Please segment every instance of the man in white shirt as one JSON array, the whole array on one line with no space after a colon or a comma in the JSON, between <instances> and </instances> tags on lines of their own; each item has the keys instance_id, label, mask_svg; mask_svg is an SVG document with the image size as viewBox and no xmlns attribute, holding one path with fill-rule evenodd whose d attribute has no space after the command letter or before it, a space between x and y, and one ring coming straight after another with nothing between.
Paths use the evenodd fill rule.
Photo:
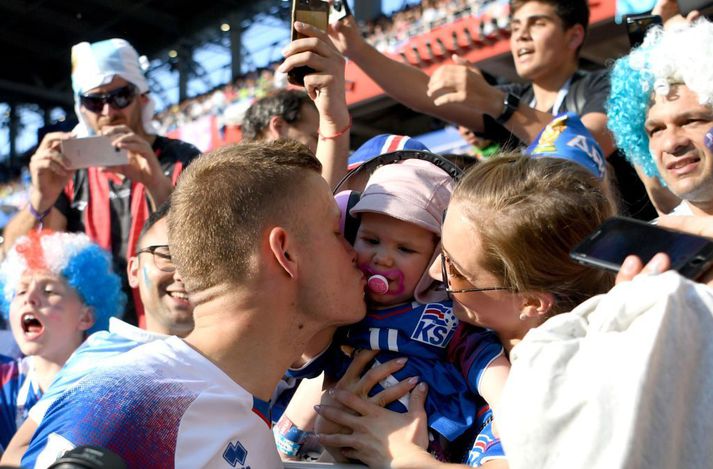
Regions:
<instances>
[{"instance_id":1,"label":"man in white shirt","mask_svg":"<svg viewBox=\"0 0 713 469\"><path fill-rule=\"evenodd\" d=\"M169 222L170 251L194 308L195 328L184 340L174 337L135 348L86 376L50 406L21 463L28 467L46 467L69 448L89 444L108 448L118 454L131 467L230 467L273 468L281 465L270 429L267 401L288 367L298 360L313 336L327 327L357 322L366 313L363 300L364 276L355 266L356 254L340 234L339 211L326 183L320 176L321 165L306 148L292 141L227 147L200 157L186 170L173 194Z\"/></svg>"}]
</instances>

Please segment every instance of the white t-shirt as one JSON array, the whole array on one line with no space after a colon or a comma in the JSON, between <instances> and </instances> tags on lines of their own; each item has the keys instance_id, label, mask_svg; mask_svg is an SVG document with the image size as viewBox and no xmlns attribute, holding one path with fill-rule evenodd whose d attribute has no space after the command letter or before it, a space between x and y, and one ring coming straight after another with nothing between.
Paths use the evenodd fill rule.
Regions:
<instances>
[{"instance_id":1,"label":"white t-shirt","mask_svg":"<svg viewBox=\"0 0 713 469\"><path fill-rule=\"evenodd\" d=\"M268 403L257 399L228 377L224 372L179 338L172 337L140 346L109 361L99 369L94 370L67 391L49 408L21 462L24 467L46 468L67 450L80 445L94 445L110 449L123 458L128 467L193 468L279 468L281 464L270 428Z\"/></svg>"},{"instance_id":2,"label":"white t-shirt","mask_svg":"<svg viewBox=\"0 0 713 469\"><path fill-rule=\"evenodd\" d=\"M691 209L689 205L686 201L682 201L669 215L680 216L693 216L694 214Z\"/></svg>"}]
</instances>

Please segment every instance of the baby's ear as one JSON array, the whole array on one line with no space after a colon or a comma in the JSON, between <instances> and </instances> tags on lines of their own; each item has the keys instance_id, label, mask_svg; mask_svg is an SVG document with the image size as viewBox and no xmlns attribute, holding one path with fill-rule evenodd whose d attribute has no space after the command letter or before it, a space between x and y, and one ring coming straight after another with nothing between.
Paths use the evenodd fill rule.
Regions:
<instances>
[{"instance_id":1,"label":"baby's ear","mask_svg":"<svg viewBox=\"0 0 713 469\"><path fill-rule=\"evenodd\" d=\"M81 313L78 328L81 331L85 331L91 328L95 323L95 317L93 308L88 306L84 306Z\"/></svg>"}]
</instances>

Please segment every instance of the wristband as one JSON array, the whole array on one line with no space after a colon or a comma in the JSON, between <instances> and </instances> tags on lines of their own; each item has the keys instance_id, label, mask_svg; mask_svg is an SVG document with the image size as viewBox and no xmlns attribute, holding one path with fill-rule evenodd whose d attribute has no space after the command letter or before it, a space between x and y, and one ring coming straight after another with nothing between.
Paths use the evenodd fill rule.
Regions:
<instances>
[{"instance_id":1,"label":"wristband","mask_svg":"<svg viewBox=\"0 0 713 469\"><path fill-rule=\"evenodd\" d=\"M27 205L28 210L39 223L38 232L42 230L44 224L44 220L50 212L52 207L48 208L47 210L42 212L38 212L32 205L29 201Z\"/></svg>"},{"instance_id":2,"label":"wristband","mask_svg":"<svg viewBox=\"0 0 713 469\"><path fill-rule=\"evenodd\" d=\"M321 140L328 140L335 139L343 135L352 128L352 118L350 114L349 118L349 122L347 126L346 127L335 134L330 136L326 136L322 134L320 130L318 130L318 133Z\"/></svg>"},{"instance_id":3,"label":"wristband","mask_svg":"<svg viewBox=\"0 0 713 469\"><path fill-rule=\"evenodd\" d=\"M290 421L287 417L283 415L273 429L276 445L279 451L289 457L296 457L308 435L308 432L301 430Z\"/></svg>"},{"instance_id":4,"label":"wristband","mask_svg":"<svg viewBox=\"0 0 713 469\"><path fill-rule=\"evenodd\" d=\"M505 95L503 103L504 104L504 108L501 114L495 119L498 124L503 125L509 120L518 107L520 103L520 97L510 92Z\"/></svg>"}]
</instances>

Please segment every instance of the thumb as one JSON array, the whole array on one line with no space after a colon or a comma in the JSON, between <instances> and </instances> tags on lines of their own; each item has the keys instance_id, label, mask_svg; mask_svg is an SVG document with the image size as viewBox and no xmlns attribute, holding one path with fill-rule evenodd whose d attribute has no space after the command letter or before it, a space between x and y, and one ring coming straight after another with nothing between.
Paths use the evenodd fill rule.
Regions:
<instances>
[{"instance_id":1,"label":"thumb","mask_svg":"<svg viewBox=\"0 0 713 469\"><path fill-rule=\"evenodd\" d=\"M685 18L687 22L691 23L695 21L701 17L701 13L697 10L693 10Z\"/></svg>"},{"instance_id":2,"label":"thumb","mask_svg":"<svg viewBox=\"0 0 713 469\"><path fill-rule=\"evenodd\" d=\"M425 402L428 390L428 385L424 382L420 382L414 389L410 394L409 403L409 408L408 412L414 414L425 414Z\"/></svg>"},{"instance_id":3,"label":"thumb","mask_svg":"<svg viewBox=\"0 0 713 469\"><path fill-rule=\"evenodd\" d=\"M456 65L460 65L471 66L470 62L466 59L456 54L452 54L451 58Z\"/></svg>"}]
</instances>

